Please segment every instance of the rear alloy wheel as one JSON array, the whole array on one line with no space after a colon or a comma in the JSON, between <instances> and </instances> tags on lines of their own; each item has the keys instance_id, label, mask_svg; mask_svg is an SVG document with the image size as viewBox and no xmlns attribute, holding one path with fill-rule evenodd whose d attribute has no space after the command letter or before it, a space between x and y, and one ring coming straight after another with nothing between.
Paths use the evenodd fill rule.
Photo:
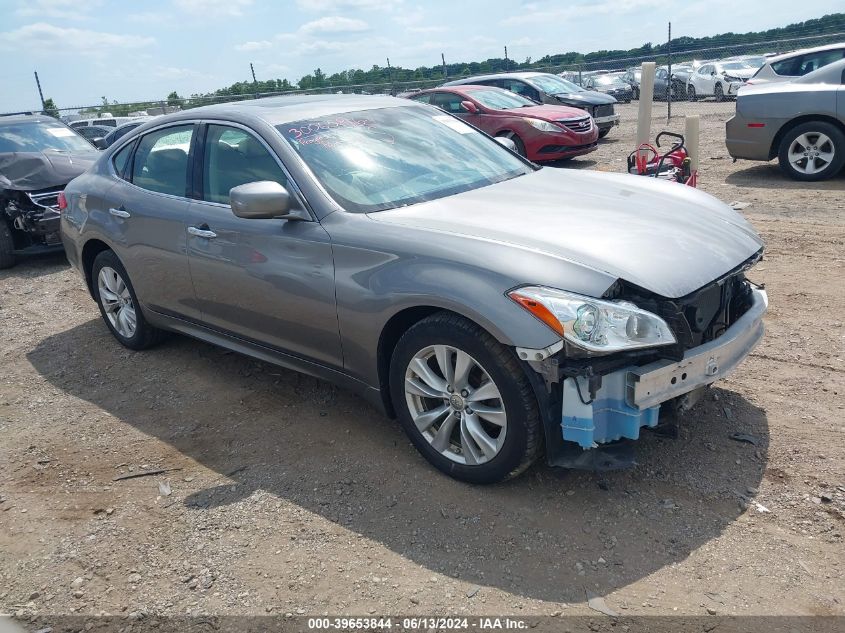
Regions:
<instances>
[{"instance_id":1,"label":"rear alloy wheel","mask_svg":"<svg viewBox=\"0 0 845 633\"><path fill-rule=\"evenodd\" d=\"M513 132L504 132L496 135L498 137L502 137L510 139L514 143L515 147L516 153L523 157L527 157L526 152L525 145L517 134Z\"/></svg>"},{"instance_id":2,"label":"rear alloy wheel","mask_svg":"<svg viewBox=\"0 0 845 633\"><path fill-rule=\"evenodd\" d=\"M714 94L716 102L724 102L725 98L722 85L721 83L717 83L714 89Z\"/></svg>"},{"instance_id":3,"label":"rear alloy wheel","mask_svg":"<svg viewBox=\"0 0 845 633\"><path fill-rule=\"evenodd\" d=\"M141 311L133 288L125 269L113 251L102 251L95 259L92 267L91 276L94 297L98 304L103 318L111 332L120 343L131 349L139 350L147 348L159 341L163 333L147 323Z\"/></svg>"},{"instance_id":4,"label":"rear alloy wheel","mask_svg":"<svg viewBox=\"0 0 845 633\"><path fill-rule=\"evenodd\" d=\"M520 474L535 460L541 447L542 437L537 400L523 370L513 352L476 325L456 315L441 312L419 322L406 332L397 344L391 361L390 387L392 400L400 422L414 445L435 467L455 478L475 483L492 483Z\"/></svg>"},{"instance_id":5,"label":"rear alloy wheel","mask_svg":"<svg viewBox=\"0 0 845 633\"><path fill-rule=\"evenodd\" d=\"M804 181L816 181L829 178L837 174L845 163L845 135L834 125L824 122L808 122L796 126L785 134L781 142L778 155L781 168L793 179Z\"/></svg>"}]
</instances>

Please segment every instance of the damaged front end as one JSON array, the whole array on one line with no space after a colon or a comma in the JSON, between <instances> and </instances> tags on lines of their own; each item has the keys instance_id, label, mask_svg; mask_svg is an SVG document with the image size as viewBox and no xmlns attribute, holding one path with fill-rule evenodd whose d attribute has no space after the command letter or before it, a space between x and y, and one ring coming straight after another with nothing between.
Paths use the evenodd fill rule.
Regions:
<instances>
[{"instance_id":1,"label":"damaged front end","mask_svg":"<svg viewBox=\"0 0 845 633\"><path fill-rule=\"evenodd\" d=\"M64 187L32 191L0 190L0 218L6 222L12 230L15 254L31 254L62 249L60 232L60 211L57 200Z\"/></svg>"},{"instance_id":2,"label":"damaged front end","mask_svg":"<svg viewBox=\"0 0 845 633\"><path fill-rule=\"evenodd\" d=\"M724 277L681 299L666 299L621 281L613 285L602 298L625 306L632 305L660 318L670 329L674 342L617 353L598 354L573 344L565 338L552 347L541 350L517 349L517 353L536 373L536 385L545 392L541 400L546 411L547 456L550 465L595 470L611 470L634 465L634 453L628 440L638 440L642 428L656 428L661 414L671 414L688 410L696 403L709 385L733 371L760 341L764 332L763 318L768 304L766 292L746 279L744 272L762 257L760 252Z\"/></svg>"}]
</instances>

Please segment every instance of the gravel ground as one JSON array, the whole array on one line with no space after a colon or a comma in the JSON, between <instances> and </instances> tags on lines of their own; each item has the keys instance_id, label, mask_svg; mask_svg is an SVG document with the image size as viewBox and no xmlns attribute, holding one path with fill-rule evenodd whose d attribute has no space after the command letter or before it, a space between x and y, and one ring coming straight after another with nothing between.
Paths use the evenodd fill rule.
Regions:
<instances>
[{"instance_id":1,"label":"gravel ground","mask_svg":"<svg viewBox=\"0 0 845 633\"><path fill-rule=\"evenodd\" d=\"M845 175L822 184L801 184L786 180L774 164L731 163L724 147L724 122L733 104L696 105L703 112L701 187L725 201L751 203L743 211L768 241L767 255L750 276L767 287L771 303L766 340L732 377L720 383L685 420L677 440L647 434L639 443L639 467L603 476L536 467L516 481L494 487L470 487L437 474L412 448L397 426L351 394L325 383L176 335L148 353L129 353L109 335L81 282L60 256L27 261L0 275L0 610L37 623L42 616L115 614L141 621L151 615L370 614L597 614L587 606L586 591L601 596L609 607L624 615L845 615L843 536L845 528L845 327ZM622 172L635 132L635 105L620 107L625 122L593 153L566 166ZM154 469L167 470L160 475L114 481L119 476ZM754 444L729 439L736 432L752 435ZM668 127L683 130L682 118Z\"/></svg>"}]
</instances>

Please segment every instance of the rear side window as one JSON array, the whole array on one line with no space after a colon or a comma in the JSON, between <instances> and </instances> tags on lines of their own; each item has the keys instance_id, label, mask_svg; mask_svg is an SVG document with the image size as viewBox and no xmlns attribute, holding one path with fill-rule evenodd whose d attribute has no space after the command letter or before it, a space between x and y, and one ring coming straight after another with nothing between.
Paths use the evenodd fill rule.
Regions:
<instances>
[{"instance_id":1,"label":"rear side window","mask_svg":"<svg viewBox=\"0 0 845 633\"><path fill-rule=\"evenodd\" d=\"M229 192L234 187L251 182L262 181L274 181L287 188L288 184L284 173L269 150L252 134L242 129L212 124L207 127L203 174L203 200L225 204L229 204Z\"/></svg>"},{"instance_id":2,"label":"rear side window","mask_svg":"<svg viewBox=\"0 0 845 633\"><path fill-rule=\"evenodd\" d=\"M120 178L125 178L126 174L125 173L133 145L131 142L129 144L120 150L113 156L112 160L115 171Z\"/></svg>"},{"instance_id":3,"label":"rear side window","mask_svg":"<svg viewBox=\"0 0 845 633\"><path fill-rule=\"evenodd\" d=\"M180 125L151 132L143 136L138 144L132 170L132 183L150 191L183 197L187 197L187 179L189 160L189 150L194 128L194 125Z\"/></svg>"},{"instance_id":4,"label":"rear side window","mask_svg":"<svg viewBox=\"0 0 845 633\"><path fill-rule=\"evenodd\" d=\"M845 49L814 52L802 55L772 63L772 69L777 75L793 77L803 76L811 72L841 59L845 56Z\"/></svg>"}]
</instances>

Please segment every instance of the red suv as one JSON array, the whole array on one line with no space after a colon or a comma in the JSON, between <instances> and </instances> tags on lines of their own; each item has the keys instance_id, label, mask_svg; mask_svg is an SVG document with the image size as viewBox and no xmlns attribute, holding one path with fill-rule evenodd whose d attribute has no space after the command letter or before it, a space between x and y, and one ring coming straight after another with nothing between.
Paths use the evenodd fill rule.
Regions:
<instances>
[{"instance_id":1,"label":"red suv","mask_svg":"<svg viewBox=\"0 0 845 633\"><path fill-rule=\"evenodd\" d=\"M594 151L597 147L599 132L592 117L581 109L564 106L542 105L504 89L481 85L462 85L451 87L441 87L406 95L412 100L431 104L461 118L492 136L510 138L514 143L518 153L533 161L551 161L571 158Z\"/></svg>"}]
</instances>

